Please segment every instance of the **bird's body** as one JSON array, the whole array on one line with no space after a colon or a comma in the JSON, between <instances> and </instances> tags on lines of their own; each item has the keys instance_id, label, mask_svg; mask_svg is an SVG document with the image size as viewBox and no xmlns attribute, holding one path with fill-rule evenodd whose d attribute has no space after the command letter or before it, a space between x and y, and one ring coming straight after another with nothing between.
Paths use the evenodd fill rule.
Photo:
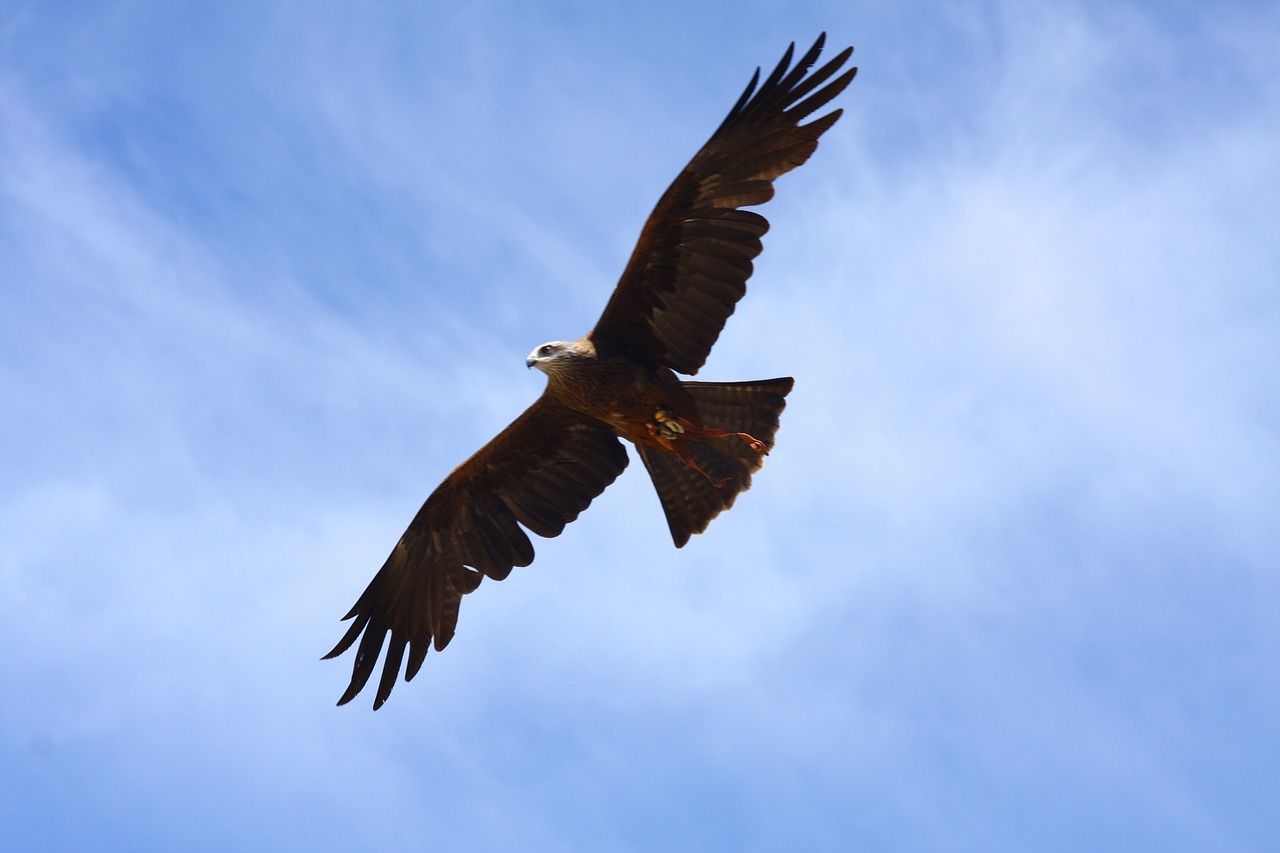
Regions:
<instances>
[{"instance_id":1,"label":"bird's body","mask_svg":"<svg viewBox=\"0 0 1280 853\"><path fill-rule=\"evenodd\" d=\"M697 418L696 407L674 372L665 367L649 368L634 360L621 356L600 358L593 343L587 337L575 341L547 344L532 353L526 363L544 371L548 378L546 393L562 405L608 424L621 437L638 444L657 444L657 440L646 427L660 408ZM538 357L537 353L545 347L555 347L551 355Z\"/></svg>"},{"instance_id":2,"label":"bird's body","mask_svg":"<svg viewBox=\"0 0 1280 853\"><path fill-rule=\"evenodd\" d=\"M768 223L761 215L741 208L768 202L776 178L803 163L841 113L838 109L806 124L799 123L842 91L857 69L840 70L852 47L809 74L825 40L822 36L792 69L792 47L758 90L759 70L724 122L663 195L646 224L621 279L595 327L580 339L543 344L525 362L548 375L544 394L501 433L451 473L428 498L384 564L347 616L354 623L327 657L338 655L360 639L350 685L338 704L352 699L370 678L389 633L391 637L374 707L388 698L407 650L406 681L416 675L430 647L443 650L454 634L461 597L475 590L485 576L499 581L534 558L527 531L553 538L620 474L629 460L620 438L633 443L652 479L677 547L681 547L745 491L773 445L791 378L717 384L680 379L697 373L744 290Z\"/></svg>"},{"instance_id":3,"label":"bird's body","mask_svg":"<svg viewBox=\"0 0 1280 853\"><path fill-rule=\"evenodd\" d=\"M662 366L651 368L623 355L600 357L591 339L583 338L575 341L547 343L533 352L525 363L548 373L546 396L561 405L610 426L618 437L632 441L647 463L653 454L669 454L703 476L727 499L722 508L728 508L736 494L749 486L751 473L761 467L756 457L768 454L777 424L766 416L780 414L783 399L791 386L791 379L769 380L763 392L752 391L762 383L694 383L681 381L674 371ZM736 427L746 413L736 412L714 424L709 424L697 399L708 388L717 388L722 398L732 387L744 405L762 392L770 399L754 402L765 407L766 420L756 427L763 439ZM740 439L755 454L730 453L740 458L737 466L718 458L719 475L708 470L697 460L725 455L716 449L724 438ZM683 546L691 533L700 532L715 514L693 524L674 522L669 505L664 500L676 545ZM662 495L662 485L651 467L651 472ZM723 469L727 466L740 469L727 474Z\"/></svg>"}]
</instances>

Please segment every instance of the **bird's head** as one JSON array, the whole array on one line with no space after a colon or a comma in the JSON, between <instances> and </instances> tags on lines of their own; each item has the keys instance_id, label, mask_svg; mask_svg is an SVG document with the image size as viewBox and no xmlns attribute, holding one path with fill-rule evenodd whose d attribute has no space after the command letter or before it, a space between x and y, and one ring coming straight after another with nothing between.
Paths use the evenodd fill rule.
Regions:
<instances>
[{"instance_id":1,"label":"bird's head","mask_svg":"<svg viewBox=\"0 0 1280 853\"><path fill-rule=\"evenodd\" d=\"M549 375L561 371L569 365L594 356L594 349L581 340L576 341L555 341L546 343L534 349L526 360L526 366L530 368L536 367ZM587 352L588 347L592 352Z\"/></svg>"},{"instance_id":2,"label":"bird's head","mask_svg":"<svg viewBox=\"0 0 1280 853\"><path fill-rule=\"evenodd\" d=\"M532 351L526 360L526 366L530 368L536 367L544 372L549 373L555 370L567 356L566 342L560 341L552 341L539 346Z\"/></svg>"}]
</instances>

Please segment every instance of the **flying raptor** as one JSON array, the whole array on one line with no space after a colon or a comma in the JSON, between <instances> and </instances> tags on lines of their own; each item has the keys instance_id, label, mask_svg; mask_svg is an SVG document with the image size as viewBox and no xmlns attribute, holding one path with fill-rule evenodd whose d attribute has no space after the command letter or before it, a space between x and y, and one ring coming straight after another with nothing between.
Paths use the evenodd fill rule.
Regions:
<instances>
[{"instance_id":1,"label":"flying raptor","mask_svg":"<svg viewBox=\"0 0 1280 853\"><path fill-rule=\"evenodd\" d=\"M842 112L839 108L804 124L800 123L836 97L852 80L858 68L842 69L854 50L848 47L811 74L825 42L824 33L793 67L794 43L762 84L759 68L721 125L660 198L599 321L585 337L539 345L526 360L548 376L545 391L521 416L451 473L427 499L383 565L344 619L354 621L326 659L340 655L359 640L350 684L337 704L346 704L367 685L385 643L388 648L373 708L387 700L403 664L406 682L417 674L431 646L441 651L454 636L462 596L476 590L484 577L502 581L517 566L529 566L535 554L526 530L544 537L557 537L625 468L629 459L619 437L633 443L656 488L676 547L681 547L747 489L773 443L792 378L730 383L685 381L677 374L696 375L744 291L768 224L762 215L742 208L763 204L774 195L773 180L804 163Z\"/></svg>"}]
</instances>

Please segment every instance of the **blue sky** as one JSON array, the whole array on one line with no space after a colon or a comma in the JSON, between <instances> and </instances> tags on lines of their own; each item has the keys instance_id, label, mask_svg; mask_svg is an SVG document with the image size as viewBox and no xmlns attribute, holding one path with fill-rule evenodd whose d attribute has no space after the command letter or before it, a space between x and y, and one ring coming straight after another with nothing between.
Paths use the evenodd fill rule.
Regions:
<instances>
[{"instance_id":1,"label":"blue sky","mask_svg":"<svg viewBox=\"0 0 1280 853\"><path fill-rule=\"evenodd\" d=\"M437 849L500 850L1274 850L1280 841L1280 383L1280 12L1274 3L800 3L613 4L9 3L0 12L0 508L0 830L13 850ZM601 310L651 204L728 110L752 71L821 31L856 48L861 74L840 101L847 114L763 211L774 224L745 298L699 378L797 377L776 450L750 493L682 551L672 549L653 489L637 464L558 539L537 541L537 561L464 600L457 639L374 715L369 694L337 710L351 660L318 661L341 634L344 614L435 483L541 393L542 377L521 363L534 344L584 333Z\"/></svg>"}]
</instances>

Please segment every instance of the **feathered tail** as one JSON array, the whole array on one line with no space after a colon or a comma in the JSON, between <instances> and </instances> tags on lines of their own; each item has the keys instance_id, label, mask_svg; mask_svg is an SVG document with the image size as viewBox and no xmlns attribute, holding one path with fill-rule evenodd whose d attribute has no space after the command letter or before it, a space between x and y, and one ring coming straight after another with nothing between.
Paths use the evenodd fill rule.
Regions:
<instances>
[{"instance_id":1,"label":"feathered tail","mask_svg":"<svg viewBox=\"0 0 1280 853\"><path fill-rule=\"evenodd\" d=\"M683 547L693 534L701 533L718 514L732 506L737 495L750 487L752 474L763 466L763 456L737 435L705 436L687 444L689 454L700 470L693 468L675 454L639 445L638 450L658 493L676 547ZM787 394L792 390L794 380L790 377L752 382L728 383L686 382L682 386L696 404L703 427L708 430L748 434L763 443L768 450L772 448Z\"/></svg>"}]
</instances>

